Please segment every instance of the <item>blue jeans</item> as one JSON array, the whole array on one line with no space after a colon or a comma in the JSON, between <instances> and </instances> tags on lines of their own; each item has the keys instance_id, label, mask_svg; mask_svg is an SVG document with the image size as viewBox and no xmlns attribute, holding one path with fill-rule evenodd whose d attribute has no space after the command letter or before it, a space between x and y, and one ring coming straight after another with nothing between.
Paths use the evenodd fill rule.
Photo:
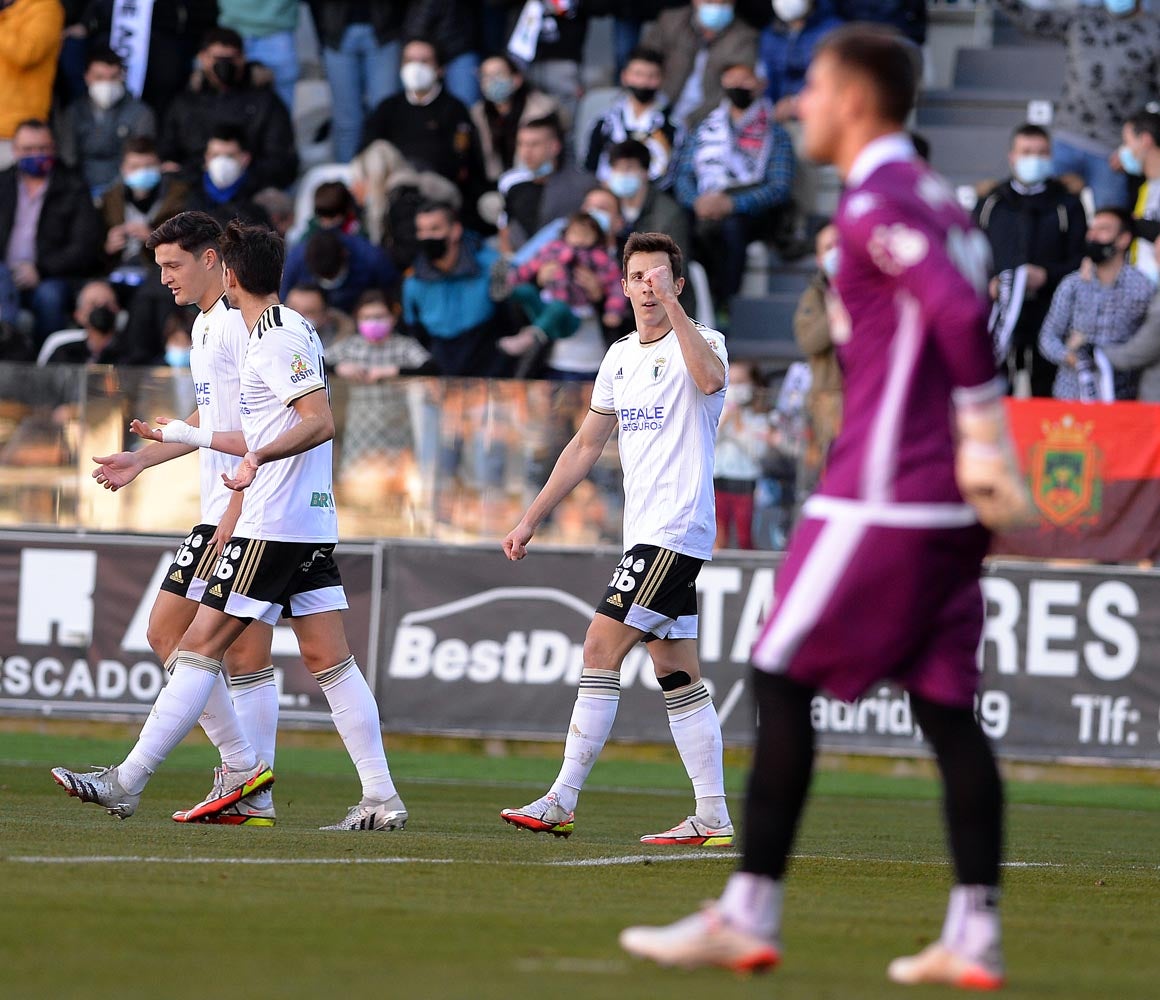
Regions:
<instances>
[{"instance_id":1,"label":"blue jeans","mask_svg":"<svg viewBox=\"0 0 1160 1000\"><path fill-rule=\"evenodd\" d=\"M468 51L451 60L444 69L444 85L449 93L469 108L481 98L478 77L480 61L478 53Z\"/></svg>"},{"instance_id":2,"label":"blue jeans","mask_svg":"<svg viewBox=\"0 0 1160 1000\"><path fill-rule=\"evenodd\" d=\"M245 52L247 58L265 65L274 73L274 89L292 115L294 107L294 92L299 73L299 64L295 41L295 33L291 31L284 31L260 37L250 36L244 38Z\"/></svg>"},{"instance_id":3,"label":"blue jeans","mask_svg":"<svg viewBox=\"0 0 1160 1000\"><path fill-rule=\"evenodd\" d=\"M0 263L0 322L15 323L19 309L19 296L10 271L6 265Z\"/></svg>"},{"instance_id":4,"label":"blue jeans","mask_svg":"<svg viewBox=\"0 0 1160 1000\"><path fill-rule=\"evenodd\" d=\"M1053 144L1053 173L1056 177L1070 172L1081 176L1092 190L1095 208L1115 207L1128 208L1128 183L1125 173L1113 170L1108 163L1106 154L1094 154L1070 145L1066 141L1056 138Z\"/></svg>"},{"instance_id":5,"label":"blue jeans","mask_svg":"<svg viewBox=\"0 0 1160 1000\"><path fill-rule=\"evenodd\" d=\"M39 348L51 333L75 325L69 320L74 298L71 283L65 278L42 278L35 287L24 291L20 296L21 304L32 312L35 320L35 330L34 343Z\"/></svg>"},{"instance_id":6,"label":"blue jeans","mask_svg":"<svg viewBox=\"0 0 1160 1000\"><path fill-rule=\"evenodd\" d=\"M629 55L637 47L642 29L642 22L638 18L618 16L614 18L613 30L616 70L618 75L627 63Z\"/></svg>"},{"instance_id":7,"label":"blue jeans","mask_svg":"<svg viewBox=\"0 0 1160 1000\"><path fill-rule=\"evenodd\" d=\"M366 112L375 108L382 100L399 92L401 85L399 74L401 43L396 41L380 45L371 26L364 23L347 26L338 49L323 48L323 58L332 94L332 127L335 158L338 162L349 162L357 152Z\"/></svg>"}]
</instances>

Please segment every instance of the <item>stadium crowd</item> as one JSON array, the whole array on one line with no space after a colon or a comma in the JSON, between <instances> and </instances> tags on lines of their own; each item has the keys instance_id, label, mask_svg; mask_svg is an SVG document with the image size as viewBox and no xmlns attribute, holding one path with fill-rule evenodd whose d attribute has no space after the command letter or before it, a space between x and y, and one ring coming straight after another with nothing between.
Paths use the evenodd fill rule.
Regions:
<instances>
[{"instance_id":1,"label":"stadium crowd","mask_svg":"<svg viewBox=\"0 0 1160 1000\"><path fill-rule=\"evenodd\" d=\"M187 366L190 318L176 307L144 242L153 228L184 209L269 224L289 241L282 298L317 325L336 377L359 387L356 403L388 437L400 437L385 386L408 374L591 381L604 350L632 326L619 291L619 254L632 231L667 231L706 272L717 326L727 332L752 241L763 241L785 262L805 257L816 233L816 271L803 293L793 326L805 361L791 368L778 394L763 392L762 368L738 358L718 459L719 501L739 546L752 544L754 489L790 495L808 485L840 420L840 379L827 329L824 293L841 255L798 181L796 100L813 47L826 31L847 19L888 21L913 41L918 59L928 17L923 0L634 0L387 0L201 0L0 0L0 361ZM1160 305L1154 306L1160 205L1160 115L1146 106L1159 93L1160 18L1128 1L1056 10L997 0L1018 26L1068 44L1068 78L1055 118L1056 133L1014 121L1009 161L982 190L974 215L993 245L996 355L1015 392L1087 400L1160 399ZM294 106L300 75L299 18L312 20L330 93L329 118L319 129ZM615 97L601 108L581 100L597 80L583 59L590 22L613 18ZM1078 195L1085 186L1096 196L1090 220ZM777 523L764 532L775 545L784 531ZM1119 45L1116 32L1128 32L1138 45Z\"/></svg>"}]
</instances>

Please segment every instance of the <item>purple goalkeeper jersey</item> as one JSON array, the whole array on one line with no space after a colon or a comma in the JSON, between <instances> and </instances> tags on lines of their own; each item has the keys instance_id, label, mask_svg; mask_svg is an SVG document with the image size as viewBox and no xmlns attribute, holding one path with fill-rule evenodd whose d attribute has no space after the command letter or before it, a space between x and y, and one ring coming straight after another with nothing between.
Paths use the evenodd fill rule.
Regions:
<instances>
[{"instance_id":1,"label":"purple goalkeeper jersey","mask_svg":"<svg viewBox=\"0 0 1160 1000\"><path fill-rule=\"evenodd\" d=\"M985 292L990 255L986 237L974 228L946 182L919 161L908 138L899 134L877 139L862 151L851 169L836 218L839 237L840 263L830 304L831 330L844 376L844 426L833 444L818 494L857 502L865 517L915 526L936 526L949 510L933 507L934 513L900 505L964 504L954 479L953 399L989 399L1000 392L986 323L989 307Z\"/></svg>"}]
</instances>

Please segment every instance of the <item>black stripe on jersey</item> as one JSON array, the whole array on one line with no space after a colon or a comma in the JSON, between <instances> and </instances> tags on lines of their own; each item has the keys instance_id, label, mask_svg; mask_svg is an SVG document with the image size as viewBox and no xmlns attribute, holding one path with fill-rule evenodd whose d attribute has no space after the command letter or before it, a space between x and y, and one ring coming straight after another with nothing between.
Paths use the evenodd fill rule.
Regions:
<instances>
[{"instance_id":1,"label":"black stripe on jersey","mask_svg":"<svg viewBox=\"0 0 1160 1000\"><path fill-rule=\"evenodd\" d=\"M282 327L281 319L280 306L276 304L268 307L263 313L256 326L255 330L260 340L264 334L272 329Z\"/></svg>"}]
</instances>

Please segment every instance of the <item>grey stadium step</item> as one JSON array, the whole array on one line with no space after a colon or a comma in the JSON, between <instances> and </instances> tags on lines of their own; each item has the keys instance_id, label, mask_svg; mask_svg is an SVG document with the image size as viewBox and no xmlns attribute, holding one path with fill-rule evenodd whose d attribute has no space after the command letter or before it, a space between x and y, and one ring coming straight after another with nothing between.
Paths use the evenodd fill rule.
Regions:
<instances>
[{"instance_id":1,"label":"grey stadium step","mask_svg":"<svg viewBox=\"0 0 1160 1000\"><path fill-rule=\"evenodd\" d=\"M932 90L921 93L916 112L916 128L921 132L925 127L942 125L962 127L983 126L1003 127L1010 131L1028 119L1028 103L1032 100L1053 100L1052 95L1016 96L1007 91L999 91L958 88L945 90Z\"/></svg>"},{"instance_id":2,"label":"grey stadium step","mask_svg":"<svg viewBox=\"0 0 1160 1000\"><path fill-rule=\"evenodd\" d=\"M953 81L954 88L1004 89L1013 94L1040 95L1059 97L1065 75L1066 51L1062 45L1049 46L1004 46L989 48L960 48L955 55Z\"/></svg>"},{"instance_id":3,"label":"grey stadium step","mask_svg":"<svg viewBox=\"0 0 1160 1000\"><path fill-rule=\"evenodd\" d=\"M1007 175L1007 157L1011 128L1004 126L960 126L938 125L920 128L920 132L931 145L931 165L953 183L974 183L983 179Z\"/></svg>"},{"instance_id":4,"label":"grey stadium step","mask_svg":"<svg viewBox=\"0 0 1160 1000\"><path fill-rule=\"evenodd\" d=\"M732 300L730 310L730 328L725 342L731 359L761 362L783 362L801 359L802 355L793 338L793 319L799 296L795 294L775 294L762 297L737 297Z\"/></svg>"}]
</instances>

